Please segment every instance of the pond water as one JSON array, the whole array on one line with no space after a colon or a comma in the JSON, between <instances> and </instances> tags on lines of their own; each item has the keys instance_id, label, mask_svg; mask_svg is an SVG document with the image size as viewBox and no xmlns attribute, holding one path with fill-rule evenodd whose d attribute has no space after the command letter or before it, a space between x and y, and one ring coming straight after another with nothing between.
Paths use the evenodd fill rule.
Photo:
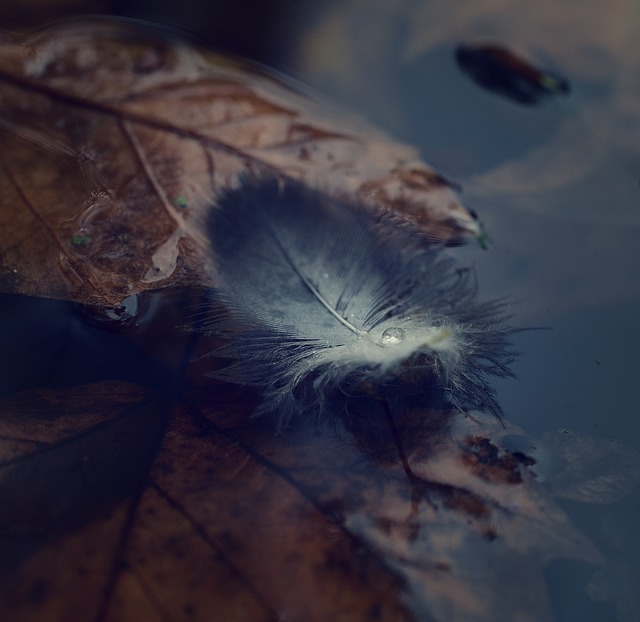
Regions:
<instances>
[{"instance_id":1,"label":"pond water","mask_svg":"<svg viewBox=\"0 0 640 622\"><path fill-rule=\"evenodd\" d=\"M620 470L619 476L638 480L637 464L611 467L626 447L637 450L640 445L640 365L637 354L640 341L640 46L632 31L640 19L640 6L634 2L558 4L507 2L404 3L396 10L387 3L348 3L304 23L290 65L299 78L381 124L421 149L426 161L463 186L462 201L478 212L491 240L488 252L472 245L450 252L477 269L481 298L510 296L516 324L550 329L516 334L515 342L522 355L515 367L520 379L497 382L500 398L508 417L536 440L559 434L589 437L595 444L616 446L608 460L583 464L565 484L578 486L579 477L594 477L598 468ZM549 572L558 620L634 620L640 618L640 538L634 519L640 509L640 491L630 483L625 494L608 503L600 503L596 492L583 503L566 499L561 503L572 519L600 548L607 560L607 568L589 589L593 597L610 601L597 605L584 594L591 573L570 564L555 563ZM570 80L570 96L547 99L539 106L523 106L480 88L455 66L456 45L481 41L502 44Z\"/></svg>"},{"instance_id":2,"label":"pond water","mask_svg":"<svg viewBox=\"0 0 640 622\"><path fill-rule=\"evenodd\" d=\"M604 504L596 491L582 502L566 499L560 502L573 520L598 546L608 561L605 569L586 591L592 572L568 563L552 563L549 575L558 620L634 620L640 618L640 537L634 523L640 504L637 460L615 462L627 450L640 448L640 364L636 353L640 344L640 106L640 43L634 33L640 17L638 2L532 3L505 0L500 2L394 3L382 2L350 2L300 9L281 24L281 48L269 49L265 58L332 100L358 112L420 149L428 163L463 187L462 200L479 214L491 241L488 252L473 244L450 252L477 270L481 298L510 297L516 324L549 329L518 333L514 343L523 354L515 366L520 379L496 382L507 417L536 440L557 436L591 439L594 447L610 445L609 457L599 462L586 459L564 482L565 493L582 478L595 478L599 469L629 480L624 493ZM570 81L569 97L550 97L538 106L524 106L482 89L456 67L455 50L460 43L498 43Z\"/></svg>"},{"instance_id":3,"label":"pond water","mask_svg":"<svg viewBox=\"0 0 640 622\"><path fill-rule=\"evenodd\" d=\"M547 574L558 621L640 620L640 536L635 522L640 506L640 466L633 453L640 447L640 322L640 43L631 25L640 23L640 5L631 1L573 3L561 9L552 3L499 2L395 3L378 0L365 4L355 1L294 9L282 16L277 28L280 44L262 57L334 101L360 114L420 149L426 162L463 187L462 200L479 214L489 237L488 251L475 244L446 251L477 270L480 298L510 297L516 325L545 329L516 333L514 343L522 355L515 365L519 380L495 381L507 419L530 435L542 482L549 468L548 485L576 526L598 546L607 563L599 573L578 563L554 561ZM167 382L174 362L161 360L140 348L141 338L130 341L128 329L104 330L104 324L92 323L77 305L9 297L1 298L4 352L38 351L37 344L48 343L37 358L12 354L3 361L0 394L38 383L72 384L103 375L158 386ZM522 106L481 88L460 71L454 60L457 44L485 40L501 43L567 78L572 86L569 97L549 98L539 106ZM571 455L561 480L551 466L553 452L572 447L572 439L586 440L594 458ZM582 482L594 480L604 472L622 492L608 497L601 489L576 492ZM168 301L150 297L141 318L148 322ZM95 351L101 352L101 368L95 369Z\"/></svg>"}]
</instances>

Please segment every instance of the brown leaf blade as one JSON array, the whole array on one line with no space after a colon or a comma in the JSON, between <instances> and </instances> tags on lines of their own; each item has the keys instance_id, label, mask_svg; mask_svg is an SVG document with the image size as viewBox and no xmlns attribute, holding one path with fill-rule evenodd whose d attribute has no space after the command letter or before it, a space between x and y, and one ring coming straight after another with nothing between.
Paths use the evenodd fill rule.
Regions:
<instances>
[{"instance_id":1,"label":"brown leaf blade","mask_svg":"<svg viewBox=\"0 0 640 622\"><path fill-rule=\"evenodd\" d=\"M359 430L352 426L336 438L335 433L311 431L298 424L289 439L264 439L253 429L228 431L239 447L258 457L263 464L321 510L326 521L341 538L357 544L358 555L370 558L369 565L380 564L394 579L396 587L392 600L398 600L417 620L552 620L552 611L544 572L547 564L554 559L571 559L594 564L602 563L596 548L577 530L549 494L537 482L529 467L535 460L505 447L505 440L523 432L492 418L471 418L416 409L414 413L392 415L397 422L384 432L385 415L372 408L360 412L368 418ZM280 525L284 531L291 529L291 522ZM216 419L216 415L209 410L206 417Z\"/></svg>"},{"instance_id":2,"label":"brown leaf blade","mask_svg":"<svg viewBox=\"0 0 640 622\"><path fill-rule=\"evenodd\" d=\"M481 233L475 218L459 204L450 184L421 161L416 151L355 120L336 115L276 79L168 39L119 24L91 22L53 26L24 41L0 44L0 92L2 96L0 198L0 285L4 291L71 299L87 303L113 305L142 290L174 284L208 283L215 279L200 224L219 191L243 173L268 171L300 179L335 194L363 197L371 209L392 212L431 239L452 244Z\"/></svg>"},{"instance_id":3,"label":"brown leaf blade","mask_svg":"<svg viewBox=\"0 0 640 622\"><path fill-rule=\"evenodd\" d=\"M377 556L372 555L338 525L321 505L297 486L295 480L235 435L197 415L166 441L152 475L154 485L171 505L177 508L217 553L269 607L275 619L308 620L409 620L414 619L397 598L399 583ZM264 431L272 439L273 428ZM173 467L179 459L181 468Z\"/></svg>"},{"instance_id":4,"label":"brown leaf blade","mask_svg":"<svg viewBox=\"0 0 640 622\"><path fill-rule=\"evenodd\" d=\"M373 395L349 396L350 412L320 429L300 419L285 433L275 435L273 421L252 419L244 391L216 384L190 391L180 405L147 389L120 382L103 382L64 390L28 390L5 400L0 418L0 577L0 610L11 619L62 621L74 616L98 621L239 619L244 621L423 620L547 620L551 613L543 571L550 560L564 558L599 564L599 555L534 478L531 457L508 449L506 440L523 433L492 418L469 417L417 407L398 407L393 414Z\"/></svg>"},{"instance_id":5,"label":"brown leaf blade","mask_svg":"<svg viewBox=\"0 0 640 622\"><path fill-rule=\"evenodd\" d=\"M156 399L149 391L119 382L104 382L64 391L32 390L18 394L4 403L0 436L0 495L4 501L0 515L0 611L10 619L35 620L199 620L221 619L251 621L286 619L299 620L408 620L413 619L396 599L398 584L392 573L331 522L322 510L260 456L197 413L184 409L166 413L166 399ZM170 413L172 421L159 447Z\"/></svg>"},{"instance_id":6,"label":"brown leaf blade","mask_svg":"<svg viewBox=\"0 0 640 622\"><path fill-rule=\"evenodd\" d=\"M102 382L65 392L54 390L29 390L3 401L0 422L0 543L2 547L0 574L3 578L0 594L0 609L11 619L66 619L82 613L83 620L95 618L102 602L119 545L119 529L126 527L128 499L144 486L147 471L166 426L167 416L148 390L120 382ZM77 591L70 597L69 584Z\"/></svg>"}]
</instances>

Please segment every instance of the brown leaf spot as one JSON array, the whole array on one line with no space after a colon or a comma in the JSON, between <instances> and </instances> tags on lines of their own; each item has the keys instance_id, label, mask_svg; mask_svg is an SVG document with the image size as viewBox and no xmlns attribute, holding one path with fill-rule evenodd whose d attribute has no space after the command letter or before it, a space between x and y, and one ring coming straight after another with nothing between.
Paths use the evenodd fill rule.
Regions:
<instances>
[{"instance_id":1,"label":"brown leaf spot","mask_svg":"<svg viewBox=\"0 0 640 622\"><path fill-rule=\"evenodd\" d=\"M467 438L463 451L462 461L479 477L489 482L501 484L522 484L521 466L528 466L534 463L533 459L519 452L501 451L489 439L477 436Z\"/></svg>"}]
</instances>

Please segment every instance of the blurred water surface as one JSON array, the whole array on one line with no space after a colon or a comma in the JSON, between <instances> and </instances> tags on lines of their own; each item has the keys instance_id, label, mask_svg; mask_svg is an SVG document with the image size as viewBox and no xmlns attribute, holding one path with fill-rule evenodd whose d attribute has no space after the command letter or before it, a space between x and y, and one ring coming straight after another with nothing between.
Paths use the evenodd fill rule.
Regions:
<instances>
[{"instance_id":1,"label":"blurred water surface","mask_svg":"<svg viewBox=\"0 0 640 622\"><path fill-rule=\"evenodd\" d=\"M346 2L305 23L289 66L299 78L417 145L431 165L463 186L462 200L481 215L490 239L489 251L467 246L450 252L477 269L481 297L508 296L517 302L513 309L518 324L551 329L517 334L516 343L523 354L516 367L520 380L500 383L500 395L508 417L536 439L559 439L556 450L569 438L589 437L595 447L616 447L602 463L573 455L582 472L566 473L560 497L571 497L581 477L594 477L598 469L608 469L637 482L636 466L612 465L628 449L637 450L640 443L640 366L637 355L640 339L640 97L640 39L634 34L640 21L640 4L631 0L573 3L498 1L431 3L395 2ZM608 565L597 574L560 561L550 565L549 578L558 620L635 620L640 618L640 539L634 518L640 508L639 489L631 483L626 494L607 505L595 497L562 501L575 523L601 548ZM456 67L454 55L459 43L494 42L570 80L570 96L546 100L541 106L525 107L479 87Z\"/></svg>"}]
</instances>

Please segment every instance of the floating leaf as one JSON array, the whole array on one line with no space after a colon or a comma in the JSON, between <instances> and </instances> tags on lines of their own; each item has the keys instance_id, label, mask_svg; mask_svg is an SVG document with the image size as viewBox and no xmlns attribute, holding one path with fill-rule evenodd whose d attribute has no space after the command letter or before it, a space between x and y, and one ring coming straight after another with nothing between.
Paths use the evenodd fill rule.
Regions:
<instances>
[{"instance_id":1,"label":"floating leaf","mask_svg":"<svg viewBox=\"0 0 640 622\"><path fill-rule=\"evenodd\" d=\"M271 171L341 195L361 195L374 210L392 210L432 238L452 244L481 233L477 220L458 203L451 184L420 161L416 151L353 119L338 116L275 78L142 29L96 21L53 26L23 40L10 40L0 45L0 143L0 287L5 291L69 299L92 304L113 305L142 290L178 283L185 285L215 281L201 227L204 214L211 208L220 189L230 186L241 172Z\"/></svg>"},{"instance_id":2,"label":"floating leaf","mask_svg":"<svg viewBox=\"0 0 640 622\"><path fill-rule=\"evenodd\" d=\"M550 71L541 70L504 47L494 44L481 44L479 45L460 45L456 51L456 60L460 68L481 86L523 105L531 105L540 103L542 99L551 95L565 95L569 93L569 82Z\"/></svg>"}]
</instances>

